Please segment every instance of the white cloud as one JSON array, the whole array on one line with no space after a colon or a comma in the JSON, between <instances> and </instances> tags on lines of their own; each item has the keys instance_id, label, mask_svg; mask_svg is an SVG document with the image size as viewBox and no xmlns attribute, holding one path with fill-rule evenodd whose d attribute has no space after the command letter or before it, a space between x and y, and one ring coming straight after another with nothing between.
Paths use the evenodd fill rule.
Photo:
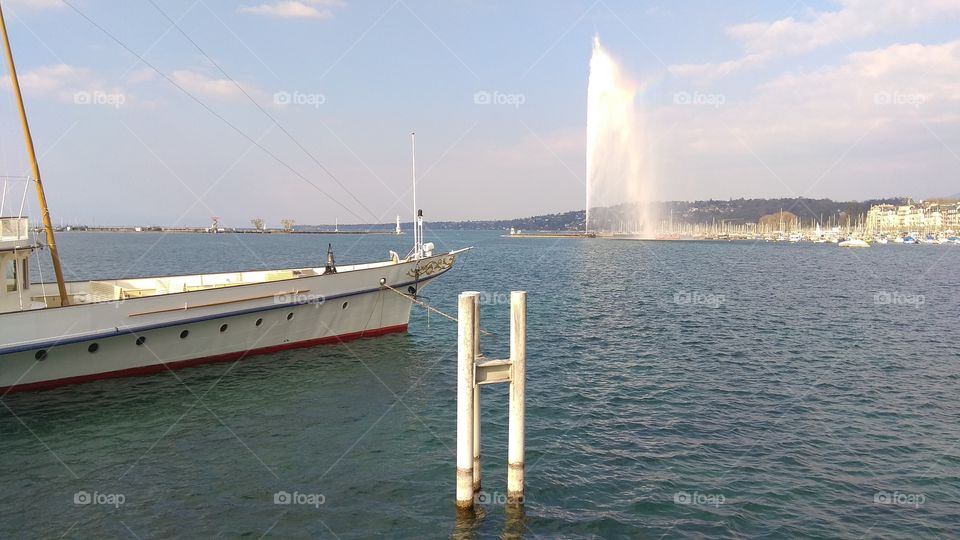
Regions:
<instances>
[{"instance_id":1,"label":"white cloud","mask_svg":"<svg viewBox=\"0 0 960 540\"><path fill-rule=\"evenodd\" d=\"M171 75L171 79L177 84L193 95L210 99L225 101L235 101L239 102L248 100L244 92L260 104L270 106L273 102L272 97L255 85L239 81L235 84L233 80L214 78L202 73L188 70L176 70Z\"/></svg>"},{"instance_id":2,"label":"white cloud","mask_svg":"<svg viewBox=\"0 0 960 540\"><path fill-rule=\"evenodd\" d=\"M153 69L145 67L133 70L125 76L125 80L130 84L137 84L151 81L156 78L156 73Z\"/></svg>"},{"instance_id":3,"label":"white cloud","mask_svg":"<svg viewBox=\"0 0 960 540\"><path fill-rule=\"evenodd\" d=\"M40 10L49 9L58 9L66 6L61 0L11 0L10 3L13 7L24 7L30 9Z\"/></svg>"},{"instance_id":4,"label":"white cloud","mask_svg":"<svg viewBox=\"0 0 960 540\"><path fill-rule=\"evenodd\" d=\"M335 9L344 5L340 0L280 0L275 2L261 4L253 6L244 6L239 8L239 12L278 18L300 18L329 19L333 17Z\"/></svg>"},{"instance_id":5,"label":"white cloud","mask_svg":"<svg viewBox=\"0 0 960 540\"><path fill-rule=\"evenodd\" d=\"M48 94L70 88L85 87L94 79L93 72L86 68L64 64L57 64L53 65L43 66L19 74L20 83L24 91L40 94Z\"/></svg>"},{"instance_id":6,"label":"white cloud","mask_svg":"<svg viewBox=\"0 0 960 540\"><path fill-rule=\"evenodd\" d=\"M756 54L751 54L737 60L728 61L717 63L689 64L678 64L669 66L669 70L671 74L683 77L715 78L724 76L745 69L761 65L769 59L771 55L758 53Z\"/></svg>"},{"instance_id":7,"label":"white cloud","mask_svg":"<svg viewBox=\"0 0 960 540\"><path fill-rule=\"evenodd\" d=\"M771 22L755 22L737 25L727 29L728 34L743 46L747 54L740 59L718 63L692 64L682 64L669 67L672 74L684 76L717 77L759 66L776 57L803 53L846 40L913 26L938 19L960 15L960 3L955 0L839 0L840 9L833 11L811 11L809 16L800 19L788 17Z\"/></svg>"},{"instance_id":8,"label":"white cloud","mask_svg":"<svg viewBox=\"0 0 960 540\"><path fill-rule=\"evenodd\" d=\"M26 98L43 97L53 98L63 102L76 103L85 97L78 98L79 93L94 99L98 96L111 96L110 100L117 99L122 100L123 104L129 104L131 96L126 90L118 85L107 83L89 68L65 64L54 64L39 67L19 73L19 81Z\"/></svg>"},{"instance_id":9,"label":"white cloud","mask_svg":"<svg viewBox=\"0 0 960 540\"><path fill-rule=\"evenodd\" d=\"M219 79L213 78L201 73L187 70L177 70L172 73L172 78L174 82L192 94L200 96L218 99L242 99L244 96L240 89L231 81L227 79Z\"/></svg>"},{"instance_id":10,"label":"white cloud","mask_svg":"<svg viewBox=\"0 0 960 540\"><path fill-rule=\"evenodd\" d=\"M860 197L901 193L914 188L918 177L938 189L955 180L956 156L946 148L960 141L960 58L960 40L935 45L901 44L847 55L840 64L809 71L785 73L757 87L748 98L728 94L720 106L699 105L688 100L655 109L651 122L663 175L671 180L670 189L688 189L676 197L723 195L731 182L753 195L800 194L811 188L811 195ZM725 92L723 85L699 89L702 93ZM704 193L712 180L717 183L714 192ZM688 94L698 90L692 87L684 89Z\"/></svg>"}]
</instances>

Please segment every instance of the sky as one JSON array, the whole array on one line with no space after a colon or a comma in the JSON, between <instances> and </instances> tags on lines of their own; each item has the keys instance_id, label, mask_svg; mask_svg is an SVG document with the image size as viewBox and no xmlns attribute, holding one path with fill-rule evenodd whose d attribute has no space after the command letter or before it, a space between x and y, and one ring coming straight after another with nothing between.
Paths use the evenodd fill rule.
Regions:
<instances>
[{"instance_id":1,"label":"sky","mask_svg":"<svg viewBox=\"0 0 960 540\"><path fill-rule=\"evenodd\" d=\"M284 217L301 224L390 222L412 216L410 131L416 131L417 202L429 220L502 219L584 208L587 80L594 35L637 85L636 120L644 135L643 168L661 200L802 196L860 200L888 196L935 197L960 193L960 2L953 0L872 0L729 2L679 1L261 0L2 0L54 222L106 225L207 225L213 215L225 226L244 227L256 216L276 227ZM4 64L0 92L0 174L17 177L30 171ZM9 179L3 210L36 212L32 195L23 200L24 183Z\"/></svg>"}]
</instances>

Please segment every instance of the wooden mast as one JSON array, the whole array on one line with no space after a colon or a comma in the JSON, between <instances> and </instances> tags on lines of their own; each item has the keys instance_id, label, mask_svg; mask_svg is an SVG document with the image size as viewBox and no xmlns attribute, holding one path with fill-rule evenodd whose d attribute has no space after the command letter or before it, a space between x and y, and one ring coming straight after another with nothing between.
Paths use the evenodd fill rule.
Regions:
<instances>
[{"instance_id":1,"label":"wooden mast","mask_svg":"<svg viewBox=\"0 0 960 540\"><path fill-rule=\"evenodd\" d=\"M35 183L41 211L41 215L56 277L60 297L61 305L69 305L69 298L67 294L53 229L42 184L40 172L31 133L26 114L6 26L3 14L2 7L0 7L0 32L3 38L7 61L10 71L11 81L18 108L28 154L31 162L33 176Z\"/></svg>"}]
</instances>

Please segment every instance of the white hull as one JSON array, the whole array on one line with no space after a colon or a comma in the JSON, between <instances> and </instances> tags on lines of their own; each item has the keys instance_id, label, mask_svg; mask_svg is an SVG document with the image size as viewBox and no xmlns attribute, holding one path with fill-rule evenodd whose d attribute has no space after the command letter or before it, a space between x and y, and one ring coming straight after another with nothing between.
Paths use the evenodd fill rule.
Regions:
<instances>
[{"instance_id":1,"label":"white hull","mask_svg":"<svg viewBox=\"0 0 960 540\"><path fill-rule=\"evenodd\" d=\"M421 259L341 267L336 274L314 275L232 286L0 314L0 392L35 390L103 378L145 374L202 363L230 360L256 354L396 332L406 331L411 307L410 298L381 285L381 280L391 287L409 294L408 287L419 288L451 268L459 251Z\"/></svg>"},{"instance_id":2,"label":"white hull","mask_svg":"<svg viewBox=\"0 0 960 540\"><path fill-rule=\"evenodd\" d=\"M859 239L850 239L852 240L847 240L839 243L839 247L860 248L865 248L870 247L869 243L863 240Z\"/></svg>"}]
</instances>

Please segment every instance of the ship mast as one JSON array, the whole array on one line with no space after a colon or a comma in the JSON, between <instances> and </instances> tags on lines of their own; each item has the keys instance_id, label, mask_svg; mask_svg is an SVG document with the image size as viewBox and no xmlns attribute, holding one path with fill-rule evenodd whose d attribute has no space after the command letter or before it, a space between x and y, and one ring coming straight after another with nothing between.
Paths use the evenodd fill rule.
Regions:
<instances>
[{"instance_id":1,"label":"ship mast","mask_svg":"<svg viewBox=\"0 0 960 540\"><path fill-rule=\"evenodd\" d=\"M414 259L420 259L422 251L422 232L421 228L422 218L422 212L418 210L416 199L416 176L415 153L415 132L411 132L411 146L412 168L413 201L414 209L414 218L413 222L414 234Z\"/></svg>"},{"instance_id":2,"label":"ship mast","mask_svg":"<svg viewBox=\"0 0 960 540\"><path fill-rule=\"evenodd\" d=\"M23 101L3 13L0 6L0 31L3 39L7 61L10 71L11 81L17 104L26 145L32 168L33 178L35 183L41 211L41 215L56 277L61 302L63 306L69 305L69 298L67 294L54 233L44 192L38 163Z\"/></svg>"}]
</instances>

